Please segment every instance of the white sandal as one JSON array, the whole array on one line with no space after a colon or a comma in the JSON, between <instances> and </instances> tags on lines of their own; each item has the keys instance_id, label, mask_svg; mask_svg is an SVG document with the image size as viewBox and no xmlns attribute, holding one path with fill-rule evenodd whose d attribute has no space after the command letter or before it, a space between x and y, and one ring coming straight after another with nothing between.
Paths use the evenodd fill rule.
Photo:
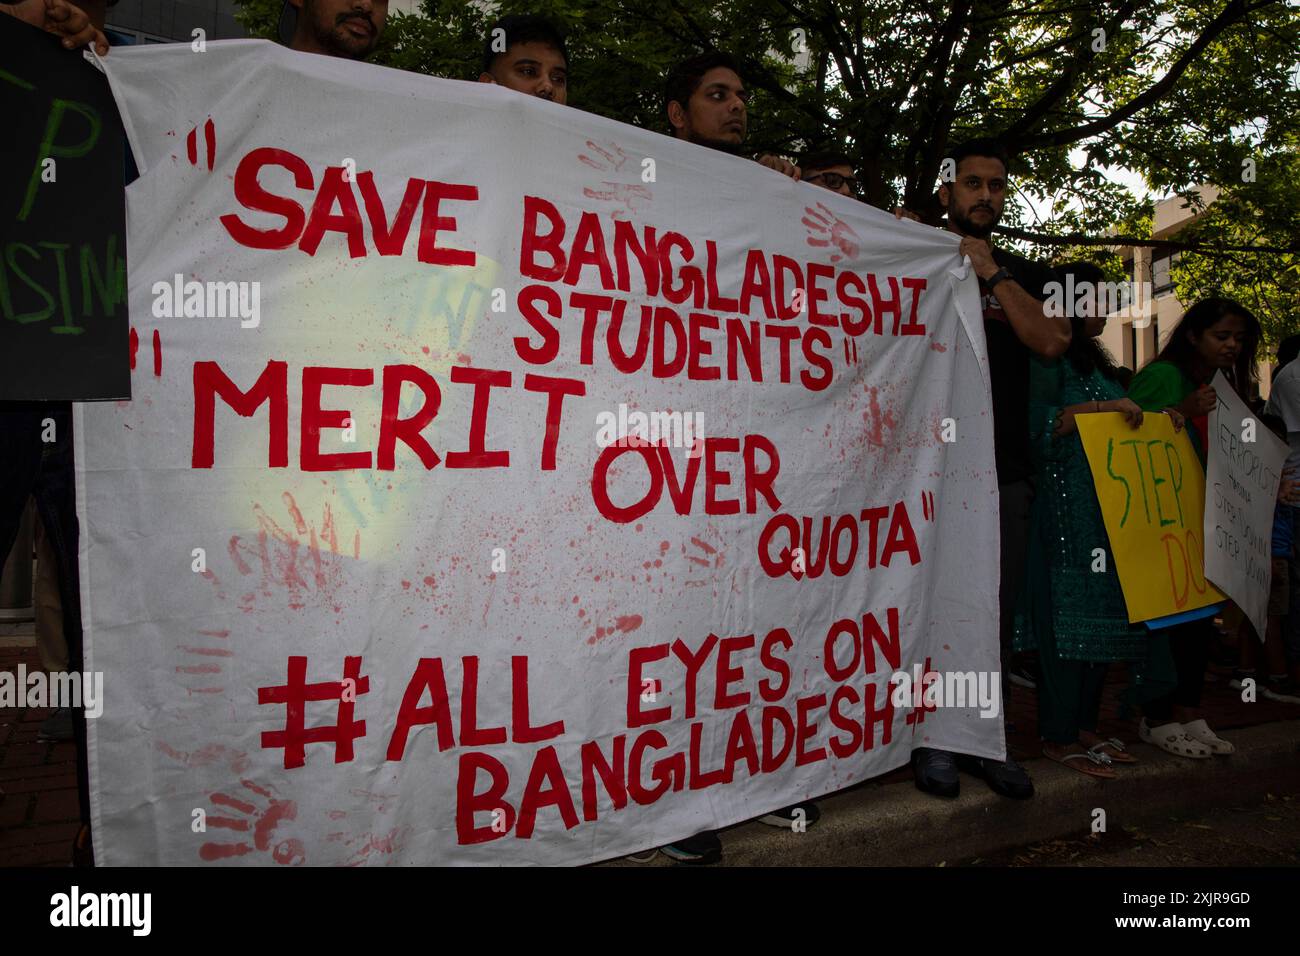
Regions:
<instances>
[{"instance_id":1,"label":"white sandal","mask_svg":"<svg viewBox=\"0 0 1300 956\"><path fill-rule=\"evenodd\" d=\"M1234 753L1236 749L1234 744L1216 735L1208 726L1204 719L1199 719L1183 725L1183 729L1189 736L1203 744L1210 749L1213 754L1226 755Z\"/></svg>"},{"instance_id":2,"label":"white sandal","mask_svg":"<svg viewBox=\"0 0 1300 956\"><path fill-rule=\"evenodd\" d=\"M1172 722L1153 728L1149 727L1144 717L1139 724L1139 736L1141 740L1175 755L1195 759L1209 759L1213 753L1204 742L1191 736L1179 722Z\"/></svg>"}]
</instances>

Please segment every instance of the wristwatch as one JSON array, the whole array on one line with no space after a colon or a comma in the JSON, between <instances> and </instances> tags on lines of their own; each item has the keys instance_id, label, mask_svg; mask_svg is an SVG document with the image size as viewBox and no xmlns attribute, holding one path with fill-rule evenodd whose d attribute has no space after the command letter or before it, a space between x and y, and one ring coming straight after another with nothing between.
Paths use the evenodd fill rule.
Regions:
<instances>
[{"instance_id":1,"label":"wristwatch","mask_svg":"<svg viewBox=\"0 0 1300 956\"><path fill-rule=\"evenodd\" d=\"M985 281L985 285L990 291L1000 282L1006 279L1014 279L1012 273L1007 268L1002 267Z\"/></svg>"}]
</instances>

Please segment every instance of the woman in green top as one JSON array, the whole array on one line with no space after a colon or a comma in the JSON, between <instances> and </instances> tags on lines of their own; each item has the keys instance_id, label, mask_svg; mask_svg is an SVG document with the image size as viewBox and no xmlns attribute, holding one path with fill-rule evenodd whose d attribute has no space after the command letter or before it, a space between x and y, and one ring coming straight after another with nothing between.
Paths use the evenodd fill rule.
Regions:
<instances>
[{"instance_id":1,"label":"woman in green top","mask_svg":"<svg viewBox=\"0 0 1300 956\"><path fill-rule=\"evenodd\" d=\"M1130 660L1134 680L1127 697L1135 703L1166 693L1174 687L1173 666L1167 642L1140 626L1131 626L1113 562L1098 564L1097 549L1108 555L1108 540L1089 465L1077 430L1076 415L1097 412L1121 412L1134 428L1142 423L1143 411L1124 395L1113 360L1097 340L1107 319L1097 314L1095 295L1083 300L1083 316L1072 318L1072 342L1062 358L1050 361L1030 359L1030 438L1037 487L1031 517L1029 556L1016 624L1017 649L1038 649L1041 677L1038 686L1038 720L1044 755L1093 777L1115 778L1111 764L1136 762L1120 741L1103 739L1096 733L1107 663ZM1057 269L1062 276L1073 275L1075 288L1095 287L1104 277L1096 266L1080 262ZM1182 417L1174 413L1175 427L1182 427Z\"/></svg>"},{"instance_id":2,"label":"woman in green top","mask_svg":"<svg viewBox=\"0 0 1300 956\"><path fill-rule=\"evenodd\" d=\"M1261 325L1248 309L1236 302L1221 298L1209 298L1196 303L1185 313L1158 355L1135 376L1127 395L1145 410L1177 409L1189 420L1189 432L1204 464L1208 413L1215 408L1216 396L1209 382L1220 370L1243 401L1249 401L1255 388L1255 356ZM1235 752L1234 745L1216 735L1208 726L1199 707L1212 625L1208 618L1166 628L1178 675L1178 685L1170 695L1147 703L1139 733L1142 739L1176 755L1198 758Z\"/></svg>"}]
</instances>

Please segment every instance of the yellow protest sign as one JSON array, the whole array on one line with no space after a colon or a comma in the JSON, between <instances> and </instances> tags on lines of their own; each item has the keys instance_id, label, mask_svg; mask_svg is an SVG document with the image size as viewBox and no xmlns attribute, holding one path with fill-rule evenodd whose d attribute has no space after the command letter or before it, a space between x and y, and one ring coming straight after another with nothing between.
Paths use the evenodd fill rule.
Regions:
<instances>
[{"instance_id":1,"label":"yellow protest sign","mask_svg":"<svg viewBox=\"0 0 1300 956\"><path fill-rule=\"evenodd\" d=\"M1205 579L1203 525L1205 478L1201 463L1185 431L1175 432L1169 415L1146 413L1141 428L1131 428L1120 413L1078 415L1076 421L1090 467L1131 623L1195 610L1227 598Z\"/></svg>"}]
</instances>

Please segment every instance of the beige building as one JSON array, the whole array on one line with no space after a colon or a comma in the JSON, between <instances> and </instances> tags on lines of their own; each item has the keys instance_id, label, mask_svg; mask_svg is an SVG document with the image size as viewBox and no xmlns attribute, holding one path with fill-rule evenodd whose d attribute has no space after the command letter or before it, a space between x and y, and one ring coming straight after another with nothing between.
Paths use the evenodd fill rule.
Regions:
<instances>
[{"instance_id":1,"label":"beige building","mask_svg":"<svg viewBox=\"0 0 1300 956\"><path fill-rule=\"evenodd\" d=\"M1101 339L1118 363L1136 371L1156 356L1186 309L1174 292L1170 270L1179 260L1181 253L1147 247L1115 246L1123 258L1125 270L1135 290L1133 306L1111 313ZM1171 238L1199 215L1183 198L1176 196L1157 203L1154 210L1152 239ZM1265 360L1258 363L1261 395L1268 396L1272 370L1266 356L1260 356ZM1218 197L1219 189L1208 185L1197 191L1207 207Z\"/></svg>"}]
</instances>

